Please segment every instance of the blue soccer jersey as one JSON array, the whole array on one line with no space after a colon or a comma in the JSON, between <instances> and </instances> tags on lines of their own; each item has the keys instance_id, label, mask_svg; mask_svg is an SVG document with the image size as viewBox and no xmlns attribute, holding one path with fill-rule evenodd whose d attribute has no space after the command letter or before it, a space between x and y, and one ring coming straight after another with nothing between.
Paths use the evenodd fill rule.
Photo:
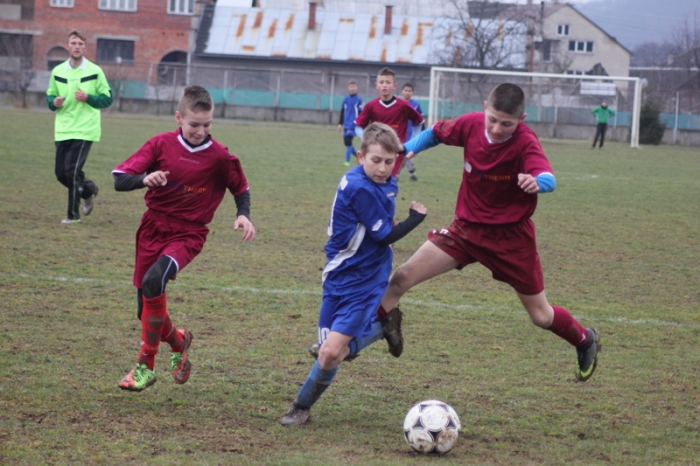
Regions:
<instances>
[{"instance_id":1,"label":"blue soccer jersey","mask_svg":"<svg viewBox=\"0 0 700 466\"><path fill-rule=\"evenodd\" d=\"M345 292L374 287L378 284L387 283L392 265L392 249L387 246L381 246L377 242L385 238L392 230L395 211L395 200L398 190L398 185L392 176L385 184L377 184L366 176L362 165L358 165L349 171L342 179L338 187L333 204L328 227L329 239L325 247L327 263L323 273L324 290L330 292Z\"/></svg>"},{"instance_id":2,"label":"blue soccer jersey","mask_svg":"<svg viewBox=\"0 0 700 466\"><path fill-rule=\"evenodd\" d=\"M356 94L354 95L348 95L344 98L341 109L342 124L344 129L344 135L355 135L355 120L363 108L363 103L362 98Z\"/></svg>"},{"instance_id":3,"label":"blue soccer jersey","mask_svg":"<svg viewBox=\"0 0 700 466\"><path fill-rule=\"evenodd\" d=\"M415 127L409 119L407 132L406 141L408 141L420 133L420 128L418 131L414 131ZM407 101L417 112L424 116L422 109L419 102L415 99L411 99Z\"/></svg>"}]
</instances>

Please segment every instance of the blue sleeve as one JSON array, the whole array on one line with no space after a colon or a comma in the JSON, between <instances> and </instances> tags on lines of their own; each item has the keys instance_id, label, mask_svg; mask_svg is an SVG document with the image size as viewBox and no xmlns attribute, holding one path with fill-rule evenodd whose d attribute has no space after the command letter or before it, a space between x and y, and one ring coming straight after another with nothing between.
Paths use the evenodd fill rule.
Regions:
<instances>
[{"instance_id":1,"label":"blue sleeve","mask_svg":"<svg viewBox=\"0 0 700 466\"><path fill-rule=\"evenodd\" d=\"M404 144L404 146L406 153L413 152L415 155L422 151L436 146L440 144L440 143L434 135L432 128L427 130L420 133L420 134Z\"/></svg>"},{"instance_id":2,"label":"blue sleeve","mask_svg":"<svg viewBox=\"0 0 700 466\"><path fill-rule=\"evenodd\" d=\"M375 241L379 241L384 238L391 232L393 225L391 213L386 211L379 200L371 191L361 188L356 191L352 197L352 204L360 222L365 226L367 233Z\"/></svg>"},{"instance_id":3,"label":"blue sleeve","mask_svg":"<svg viewBox=\"0 0 700 466\"><path fill-rule=\"evenodd\" d=\"M552 192L556 187L556 179L552 173L541 173L535 177L540 189L538 193L543 193Z\"/></svg>"},{"instance_id":4,"label":"blue sleeve","mask_svg":"<svg viewBox=\"0 0 700 466\"><path fill-rule=\"evenodd\" d=\"M420 103L417 103L417 105L415 109L422 115L424 115L424 114L420 105Z\"/></svg>"}]
</instances>

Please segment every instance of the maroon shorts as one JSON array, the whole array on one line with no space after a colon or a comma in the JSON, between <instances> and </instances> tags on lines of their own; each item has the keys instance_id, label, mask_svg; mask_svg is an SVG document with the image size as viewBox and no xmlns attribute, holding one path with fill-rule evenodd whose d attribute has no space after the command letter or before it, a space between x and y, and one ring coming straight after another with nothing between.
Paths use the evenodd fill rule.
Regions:
<instances>
[{"instance_id":1,"label":"maroon shorts","mask_svg":"<svg viewBox=\"0 0 700 466\"><path fill-rule=\"evenodd\" d=\"M459 262L458 270L474 262L479 262L491 271L494 279L508 283L518 292L525 295L534 295L544 291L544 280L539 256L537 252L534 223L529 219L521 223L495 226L470 223L456 217L447 229L432 230L427 236L430 241Z\"/></svg>"},{"instance_id":2,"label":"maroon shorts","mask_svg":"<svg viewBox=\"0 0 700 466\"><path fill-rule=\"evenodd\" d=\"M154 212L149 209L144 214L136 234L136 248L135 267L133 279L133 285L141 289L143 277L152 265L162 256L168 256L175 260L180 271L196 257L202 249L209 231L205 225L173 219Z\"/></svg>"}]
</instances>

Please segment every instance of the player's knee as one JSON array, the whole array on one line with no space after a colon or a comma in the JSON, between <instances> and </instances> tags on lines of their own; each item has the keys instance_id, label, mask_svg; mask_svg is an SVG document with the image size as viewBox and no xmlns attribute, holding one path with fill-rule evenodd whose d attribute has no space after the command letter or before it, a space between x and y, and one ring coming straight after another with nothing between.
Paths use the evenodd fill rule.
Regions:
<instances>
[{"instance_id":1,"label":"player's knee","mask_svg":"<svg viewBox=\"0 0 700 466\"><path fill-rule=\"evenodd\" d=\"M552 322L552 317L544 309L540 312L537 311L533 312L529 312L529 315L533 324L541 328L545 329L549 328Z\"/></svg>"},{"instance_id":2,"label":"player's knee","mask_svg":"<svg viewBox=\"0 0 700 466\"><path fill-rule=\"evenodd\" d=\"M145 298L153 298L162 294L164 292L162 283L163 281L159 266L156 262L148 271L145 275L142 281L143 294Z\"/></svg>"},{"instance_id":3,"label":"player's knee","mask_svg":"<svg viewBox=\"0 0 700 466\"><path fill-rule=\"evenodd\" d=\"M411 275L410 268L405 265L401 265L391 276L389 281L389 285L393 291L399 291L403 294L409 290L411 286L412 281Z\"/></svg>"},{"instance_id":4,"label":"player's knee","mask_svg":"<svg viewBox=\"0 0 700 466\"><path fill-rule=\"evenodd\" d=\"M318 359L321 366L324 370L329 370L335 367L343 360L346 355L347 351L347 347L333 347L327 344L321 346L319 351L319 355Z\"/></svg>"}]
</instances>

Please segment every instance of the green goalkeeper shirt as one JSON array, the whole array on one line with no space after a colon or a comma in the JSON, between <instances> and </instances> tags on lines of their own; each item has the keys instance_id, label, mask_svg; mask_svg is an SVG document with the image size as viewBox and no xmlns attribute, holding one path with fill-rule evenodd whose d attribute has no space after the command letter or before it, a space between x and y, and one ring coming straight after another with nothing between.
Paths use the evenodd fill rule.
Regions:
<instances>
[{"instance_id":1,"label":"green goalkeeper shirt","mask_svg":"<svg viewBox=\"0 0 700 466\"><path fill-rule=\"evenodd\" d=\"M80 67L73 69L70 65L70 60L58 65L52 70L46 99L48 106L52 111L56 111L55 128L55 142L76 139L96 142L100 140L101 134L101 116L100 109L108 107L112 102L111 90L107 80L101 68L84 57ZM88 94L87 102L81 102L75 99L75 93L78 89ZM61 107L57 108L53 103L55 98L60 96L65 98Z\"/></svg>"},{"instance_id":2,"label":"green goalkeeper shirt","mask_svg":"<svg viewBox=\"0 0 700 466\"><path fill-rule=\"evenodd\" d=\"M603 123L607 124L609 117L614 116L615 112L607 107L598 106L591 112L596 118L598 123Z\"/></svg>"}]
</instances>

